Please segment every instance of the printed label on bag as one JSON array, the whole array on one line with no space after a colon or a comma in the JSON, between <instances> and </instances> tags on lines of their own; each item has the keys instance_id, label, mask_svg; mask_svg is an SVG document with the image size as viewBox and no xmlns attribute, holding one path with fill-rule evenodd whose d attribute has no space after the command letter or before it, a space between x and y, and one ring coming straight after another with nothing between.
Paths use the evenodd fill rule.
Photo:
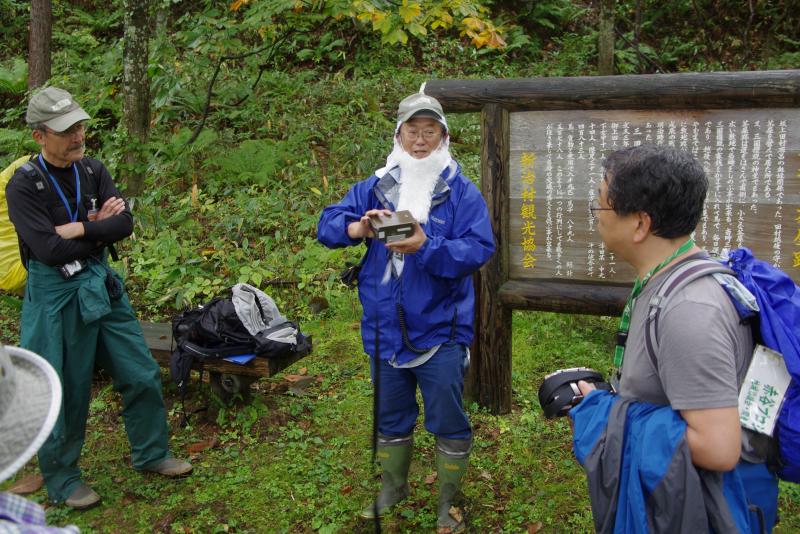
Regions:
<instances>
[{"instance_id":1,"label":"printed label on bag","mask_svg":"<svg viewBox=\"0 0 800 534\"><path fill-rule=\"evenodd\" d=\"M774 431L776 420L781 408L784 397L790 381L790 377L781 354L761 345L756 345L751 363L746 374L745 380L739 393L739 410L741 426L757 432L772 436Z\"/></svg>"}]
</instances>

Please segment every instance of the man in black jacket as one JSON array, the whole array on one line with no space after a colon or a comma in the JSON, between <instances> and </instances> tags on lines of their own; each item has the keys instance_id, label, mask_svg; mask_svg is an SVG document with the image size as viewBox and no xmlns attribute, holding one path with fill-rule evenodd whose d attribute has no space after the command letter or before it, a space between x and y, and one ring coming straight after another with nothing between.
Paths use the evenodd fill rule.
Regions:
<instances>
[{"instance_id":1,"label":"man in black jacket","mask_svg":"<svg viewBox=\"0 0 800 534\"><path fill-rule=\"evenodd\" d=\"M95 362L108 371L124 403L123 415L131 449L133 468L173 476L187 475L192 469L190 463L171 457L168 447L168 430L161 388L159 367L149 352L119 276L107 265L106 249L133 232L133 216L102 162L84 156L85 126L89 116L66 91L51 86L33 95L25 117L42 152L18 169L5 188L10 218L17 232L28 277L21 322L21 346L43 356L56 370L63 384L64 404L52 433L39 451L39 463L51 500L81 510L99 503L101 497L82 481L78 461L83 443Z\"/></svg>"}]
</instances>

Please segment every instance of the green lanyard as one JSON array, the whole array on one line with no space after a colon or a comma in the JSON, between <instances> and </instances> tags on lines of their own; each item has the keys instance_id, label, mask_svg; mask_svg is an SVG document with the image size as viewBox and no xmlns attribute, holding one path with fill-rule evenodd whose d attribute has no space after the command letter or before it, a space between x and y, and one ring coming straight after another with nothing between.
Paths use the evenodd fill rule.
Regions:
<instances>
[{"instance_id":1,"label":"green lanyard","mask_svg":"<svg viewBox=\"0 0 800 534\"><path fill-rule=\"evenodd\" d=\"M686 252L694 246L694 241L690 238L667 258L648 272L643 278L636 277L631 293L626 302L620 321L619 328L617 334L617 344L615 348L614 359L614 365L618 372L622 365L627 338L630 325L631 315L633 303L653 275L676 258Z\"/></svg>"}]
</instances>

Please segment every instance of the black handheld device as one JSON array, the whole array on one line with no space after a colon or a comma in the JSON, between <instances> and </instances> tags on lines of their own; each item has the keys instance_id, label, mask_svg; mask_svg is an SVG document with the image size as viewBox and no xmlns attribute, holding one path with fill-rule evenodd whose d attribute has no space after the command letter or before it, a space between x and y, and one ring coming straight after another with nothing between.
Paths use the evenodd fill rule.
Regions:
<instances>
[{"instance_id":1,"label":"black handheld device","mask_svg":"<svg viewBox=\"0 0 800 534\"><path fill-rule=\"evenodd\" d=\"M546 376L538 392L539 402L547 419L566 415L569 410L585 398L578 387L578 382L582 380L594 384L596 388L613 392L615 391L612 385L604 380L602 374L595 370L585 367L558 370Z\"/></svg>"},{"instance_id":2,"label":"black handheld device","mask_svg":"<svg viewBox=\"0 0 800 534\"><path fill-rule=\"evenodd\" d=\"M369 218L369 222L375 238L385 243L389 243L407 238L413 234L416 221L409 211L404 210L385 215L377 215Z\"/></svg>"}]
</instances>

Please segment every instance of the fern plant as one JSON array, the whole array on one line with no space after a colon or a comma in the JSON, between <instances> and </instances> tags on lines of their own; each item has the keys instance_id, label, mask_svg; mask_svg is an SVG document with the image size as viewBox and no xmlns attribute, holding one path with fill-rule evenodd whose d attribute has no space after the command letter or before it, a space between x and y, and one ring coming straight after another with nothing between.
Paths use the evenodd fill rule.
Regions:
<instances>
[{"instance_id":1,"label":"fern plant","mask_svg":"<svg viewBox=\"0 0 800 534\"><path fill-rule=\"evenodd\" d=\"M15 159L25 154L31 154L39 151L38 145L32 139L28 130L19 130L0 128L0 170Z\"/></svg>"},{"instance_id":2,"label":"fern plant","mask_svg":"<svg viewBox=\"0 0 800 534\"><path fill-rule=\"evenodd\" d=\"M25 60L21 58L15 57L12 61L10 67L0 64L0 93L4 93L14 95L20 95L24 94L27 88L28 70L27 64Z\"/></svg>"}]
</instances>

